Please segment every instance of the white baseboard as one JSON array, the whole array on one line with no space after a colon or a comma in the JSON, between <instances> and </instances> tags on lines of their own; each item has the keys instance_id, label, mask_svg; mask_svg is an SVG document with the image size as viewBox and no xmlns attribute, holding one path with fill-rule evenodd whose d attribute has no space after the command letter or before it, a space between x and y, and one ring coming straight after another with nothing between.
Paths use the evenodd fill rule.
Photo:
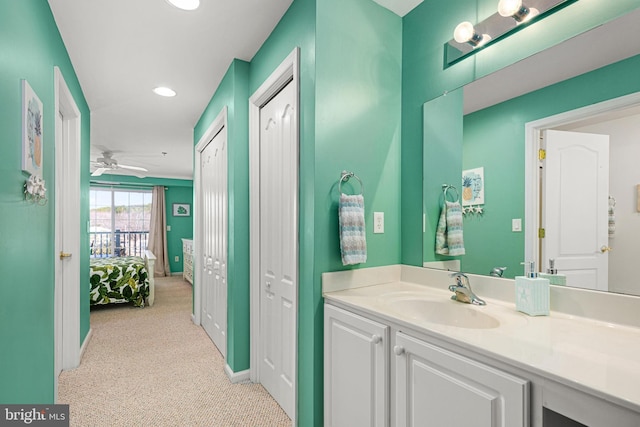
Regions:
<instances>
[{"instance_id":1,"label":"white baseboard","mask_svg":"<svg viewBox=\"0 0 640 427\"><path fill-rule=\"evenodd\" d=\"M182 270L181 272L173 272L172 271L171 276L182 276L183 274Z\"/></svg>"},{"instance_id":2,"label":"white baseboard","mask_svg":"<svg viewBox=\"0 0 640 427\"><path fill-rule=\"evenodd\" d=\"M191 317L192 322L196 325L200 325L199 324L196 320L195 314L192 314Z\"/></svg>"},{"instance_id":3,"label":"white baseboard","mask_svg":"<svg viewBox=\"0 0 640 427\"><path fill-rule=\"evenodd\" d=\"M245 370L238 372L233 372L228 364L225 364L225 368L224 369L226 374L231 382L231 383L235 384L240 382L247 381L250 379L250 370Z\"/></svg>"},{"instance_id":4,"label":"white baseboard","mask_svg":"<svg viewBox=\"0 0 640 427\"><path fill-rule=\"evenodd\" d=\"M92 330L91 327L87 334L80 349L80 355L79 359L81 363L81 361L85 351L92 337Z\"/></svg>"}]
</instances>

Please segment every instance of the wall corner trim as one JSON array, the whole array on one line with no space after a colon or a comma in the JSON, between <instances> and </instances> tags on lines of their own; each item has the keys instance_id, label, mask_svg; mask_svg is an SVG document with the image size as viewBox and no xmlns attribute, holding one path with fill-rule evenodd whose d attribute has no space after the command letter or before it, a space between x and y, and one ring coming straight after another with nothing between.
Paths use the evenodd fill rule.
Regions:
<instances>
[{"instance_id":1,"label":"wall corner trim","mask_svg":"<svg viewBox=\"0 0 640 427\"><path fill-rule=\"evenodd\" d=\"M228 364L226 364L224 369L227 376L232 384L236 384L242 382L250 380L250 370L245 370L237 372L233 371Z\"/></svg>"}]
</instances>

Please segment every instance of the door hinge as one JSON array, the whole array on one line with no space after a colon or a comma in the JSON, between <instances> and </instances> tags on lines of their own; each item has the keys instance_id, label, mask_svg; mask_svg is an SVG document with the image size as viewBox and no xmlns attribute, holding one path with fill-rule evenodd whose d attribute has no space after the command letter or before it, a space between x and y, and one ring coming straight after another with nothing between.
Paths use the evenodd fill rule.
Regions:
<instances>
[{"instance_id":1,"label":"door hinge","mask_svg":"<svg viewBox=\"0 0 640 427\"><path fill-rule=\"evenodd\" d=\"M539 230L538 234L539 238L545 238L545 229L543 228L539 228Z\"/></svg>"},{"instance_id":2,"label":"door hinge","mask_svg":"<svg viewBox=\"0 0 640 427\"><path fill-rule=\"evenodd\" d=\"M544 149L539 149L539 160L543 160L546 159L546 150Z\"/></svg>"}]
</instances>

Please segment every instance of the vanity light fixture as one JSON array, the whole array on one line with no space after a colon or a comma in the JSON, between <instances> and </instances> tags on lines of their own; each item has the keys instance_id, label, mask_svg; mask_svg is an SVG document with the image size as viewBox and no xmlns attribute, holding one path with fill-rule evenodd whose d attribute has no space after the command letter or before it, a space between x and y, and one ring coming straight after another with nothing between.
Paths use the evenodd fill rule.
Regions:
<instances>
[{"instance_id":1,"label":"vanity light fixture","mask_svg":"<svg viewBox=\"0 0 640 427\"><path fill-rule=\"evenodd\" d=\"M466 57L472 55L504 38L529 26L551 14L579 0L496 0L498 4L497 11L479 22L475 23L467 21L462 22L455 27L454 37L445 44L444 61L444 68L448 68Z\"/></svg>"},{"instance_id":2,"label":"vanity light fixture","mask_svg":"<svg viewBox=\"0 0 640 427\"><path fill-rule=\"evenodd\" d=\"M538 9L534 8L530 8L525 5L522 0L500 0L498 7L498 12L501 16L506 17L511 17L515 19L518 23L526 22L539 14Z\"/></svg>"},{"instance_id":3,"label":"vanity light fixture","mask_svg":"<svg viewBox=\"0 0 640 427\"><path fill-rule=\"evenodd\" d=\"M164 97L172 97L176 96L176 92L173 90L167 87L157 87L152 90L156 93L156 94Z\"/></svg>"},{"instance_id":4,"label":"vanity light fixture","mask_svg":"<svg viewBox=\"0 0 640 427\"><path fill-rule=\"evenodd\" d=\"M167 0L170 4L177 8L184 10L190 11L194 10L198 8L200 4L200 0Z\"/></svg>"},{"instance_id":5,"label":"vanity light fixture","mask_svg":"<svg viewBox=\"0 0 640 427\"><path fill-rule=\"evenodd\" d=\"M492 38L487 34L481 34L477 33L471 22L467 21L458 24L454 31L454 38L456 42L461 43L467 43L473 47L477 47L482 45L489 41Z\"/></svg>"}]
</instances>

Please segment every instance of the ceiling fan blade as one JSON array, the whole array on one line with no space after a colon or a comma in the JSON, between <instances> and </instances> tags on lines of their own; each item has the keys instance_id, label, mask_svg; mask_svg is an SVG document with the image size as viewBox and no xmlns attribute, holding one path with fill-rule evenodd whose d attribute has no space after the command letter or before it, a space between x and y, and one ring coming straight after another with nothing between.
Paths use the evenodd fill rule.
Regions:
<instances>
[{"instance_id":1,"label":"ceiling fan blade","mask_svg":"<svg viewBox=\"0 0 640 427\"><path fill-rule=\"evenodd\" d=\"M101 167L97 169L90 175L93 176L101 176L104 172L108 170L109 169Z\"/></svg>"},{"instance_id":2,"label":"ceiling fan blade","mask_svg":"<svg viewBox=\"0 0 640 427\"><path fill-rule=\"evenodd\" d=\"M133 166L118 164L118 167L124 169L132 170L137 171L147 172L148 170L145 168L141 167Z\"/></svg>"},{"instance_id":3,"label":"ceiling fan blade","mask_svg":"<svg viewBox=\"0 0 640 427\"><path fill-rule=\"evenodd\" d=\"M111 175L116 175L135 176L139 178L146 178L146 174L143 173L136 170L129 170L122 168L117 167L119 168L109 168L104 171L104 174Z\"/></svg>"}]
</instances>

